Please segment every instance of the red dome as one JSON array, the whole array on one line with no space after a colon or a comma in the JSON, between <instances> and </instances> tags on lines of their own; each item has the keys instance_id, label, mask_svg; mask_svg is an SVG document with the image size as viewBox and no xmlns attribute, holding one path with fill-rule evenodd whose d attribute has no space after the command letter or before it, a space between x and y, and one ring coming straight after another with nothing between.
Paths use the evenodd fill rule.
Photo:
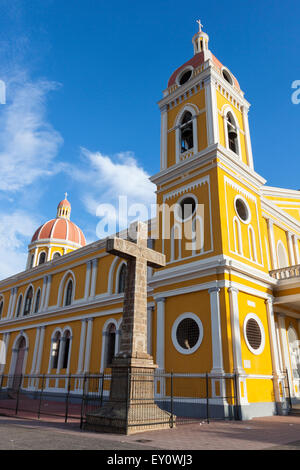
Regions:
<instances>
[{"instance_id":1,"label":"red dome","mask_svg":"<svg viewBox=\"0 0 300 470\"><path fill-rule=\"evenodd\" d=\"M57 218L49 221L44 224L37 229L32 238L31 242L48 239L56 239L61 240L73 243L82 246L82 247L86 245L86 241L83 233L79 227L71 221L64 218Z\"/></svg>"},{"instance_id":2,"label":"red dome","mask_svg":"<svg viewBox=\"0 0 300 470\"><path fill-rule=\"evenodd\" d=\"M188 66L193 66L191 67L196 68L204 63L204 54L205 53L201 52L194 55L191 59L174 71L170 78L168 82L168 87L169 87L175 84L176 80L177 77L182 70ZM212 54L211 54L214 65L221 71L223 68L223 66L219 60ZM238 82L235 77L231 74L233 78L235 86L239 89L240 89L240 87Z\"/></svg>"}]
</instances>

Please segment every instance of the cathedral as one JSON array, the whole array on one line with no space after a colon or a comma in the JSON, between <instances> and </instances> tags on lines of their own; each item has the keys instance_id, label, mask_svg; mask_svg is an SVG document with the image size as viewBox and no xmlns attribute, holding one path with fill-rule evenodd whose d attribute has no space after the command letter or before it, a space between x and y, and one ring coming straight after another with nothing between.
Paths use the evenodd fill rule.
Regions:
<instances>
[{"instance_id":1,"label":"cathedral","mask_svg":"<svg viewBox=\"0 0 300 470\"><path fill-rule=\"evenodd\" d=\"M177 374L209 374L212 378L211 399L218 405L226 402L222 377L233 373L237 379L237 397L244 419L283 413L287 393L286 376L291 401L300 400L300 191L267 186L264 178L255 171L248 120L249 105L236 77L214 56L209 47L209 38L199 21L199 30L192 39L193 56L173 72L158 104L161 112L161 140L160 171L150 178L157 188L156 236L148 240L152 248L166 256L166 266L160 269L148 268L147 328L148 350L160 370ZM37 374L76 374L109 372L109 364L119 348L127 261L106 252L106 239L87 244L83 232L71 219L71 205L66 194L64 199L58 204L56 217L38 227L28 246L28 260L24 271L0 281L0 339L6 350L6 360L0 366L0 375ZM47 387L55 394L66 390L66 383L60 380L48 381ZM188 220L196 236L191 241L183 226ZM29 393L38 386L29 380L22 385ZM196 394L191 380L189 389L185 390L186 399ZM155 392L158 398L169 392L161 385ZM71 394L80 393L80 382L75 382Z\"/></svg>"}]
</instances>

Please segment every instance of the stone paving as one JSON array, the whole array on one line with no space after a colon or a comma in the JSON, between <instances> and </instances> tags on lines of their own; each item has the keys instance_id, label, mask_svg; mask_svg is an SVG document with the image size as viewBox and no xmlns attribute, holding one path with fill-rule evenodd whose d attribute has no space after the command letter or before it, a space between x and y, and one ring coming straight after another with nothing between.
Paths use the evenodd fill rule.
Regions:
<instances>
[{"instance_id":1,"label":"stone paving","mask_svg":"<svg viewBox=\"0 0 300 470\"><path fill-rule=\"evenodd\" d=\"M77 424L54 424L18 418L0 417L0 450L39 449L44 450L53 449L61 450L65 449L76 450L147 450L151 451L158 450L269 450L300 450L300 416L280 416L257 418L250 421L213 421L208 424L202 423L182 425L174 429L145 432L129 436L86 432L79 429Z\"/></svg>"}]
</instances>

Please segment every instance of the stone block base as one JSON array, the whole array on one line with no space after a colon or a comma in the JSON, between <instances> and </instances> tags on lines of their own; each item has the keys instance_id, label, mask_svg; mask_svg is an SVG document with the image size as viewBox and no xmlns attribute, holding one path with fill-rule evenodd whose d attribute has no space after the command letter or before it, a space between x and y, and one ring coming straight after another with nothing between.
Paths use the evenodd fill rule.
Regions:
<instances>
[{"instance_id":1,"label":"stone block base","mask_svg":"<svg viewBox=\"0 0 300 470\"><path fill-rule=\"evenodd\" d=\"M175 417L168 412L161 409L154 401L154 372L156 368L151 357L147 355L143 357L125 359L121 358L115 358L112 365L112 375L109 400L99 410L86 414L86 423L84 428L91 431L115 433L130 434L150 430L168 428L174 426L175 422Z\"/></svg>"},{"instance_id":2,"label":"stone block base","mask_svg":"<svg viewBox=\"0 0 300 470\"><path fill-rule=\"evenodd\" d=\"M128 435L145 431L170 428L172 425L175 426L175 422L171 423L171 414L162 410L154 403L146 403L146 404L129 407L128 414L127 417L126 404L114 404L110 402L94 413L87 414L84 429L91 431L100 432L124 434ZM175 417L172 418L175 421Z\"/></svg>"}]
</instances>

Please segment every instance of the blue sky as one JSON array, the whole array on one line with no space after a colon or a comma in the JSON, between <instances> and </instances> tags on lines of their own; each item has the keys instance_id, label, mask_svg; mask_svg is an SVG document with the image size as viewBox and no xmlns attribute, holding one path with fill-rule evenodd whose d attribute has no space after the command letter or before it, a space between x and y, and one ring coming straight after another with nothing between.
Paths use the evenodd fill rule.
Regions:
<instances>
[{"instance_id":1,"label":"blue sky","mask_svg":"<svg viewBox=\"0 0 300 470\"><path fill-rule=\"evenodd\" d=\"M72 220L82 228L89 242L97 239L96 205L102 202L114 203L118 194L128 195L130 202L153 202L153 188L147 177L159 171L160 115L157 103L172 71L193 56L191 39L197 28L196 19L200 18L210 38L210 48L216 57L235 74L250 104L250 127L256 171L266 178L268 185L299 189L299 141L300 105L291 104L292 82L300 79L299 55L300 49L299 25L300 5L297 1L256 0L230 1L217 0L206 3L190 0L186 6L180 0L147 2L116 0L111 3L101 0L0 0L0 78L7 83L7 103L0 108L0 278L23 269L26 259L26 247L36 227L56 215L56 206L67 190L72 206Z\"/></svg>"}]
</instances>

